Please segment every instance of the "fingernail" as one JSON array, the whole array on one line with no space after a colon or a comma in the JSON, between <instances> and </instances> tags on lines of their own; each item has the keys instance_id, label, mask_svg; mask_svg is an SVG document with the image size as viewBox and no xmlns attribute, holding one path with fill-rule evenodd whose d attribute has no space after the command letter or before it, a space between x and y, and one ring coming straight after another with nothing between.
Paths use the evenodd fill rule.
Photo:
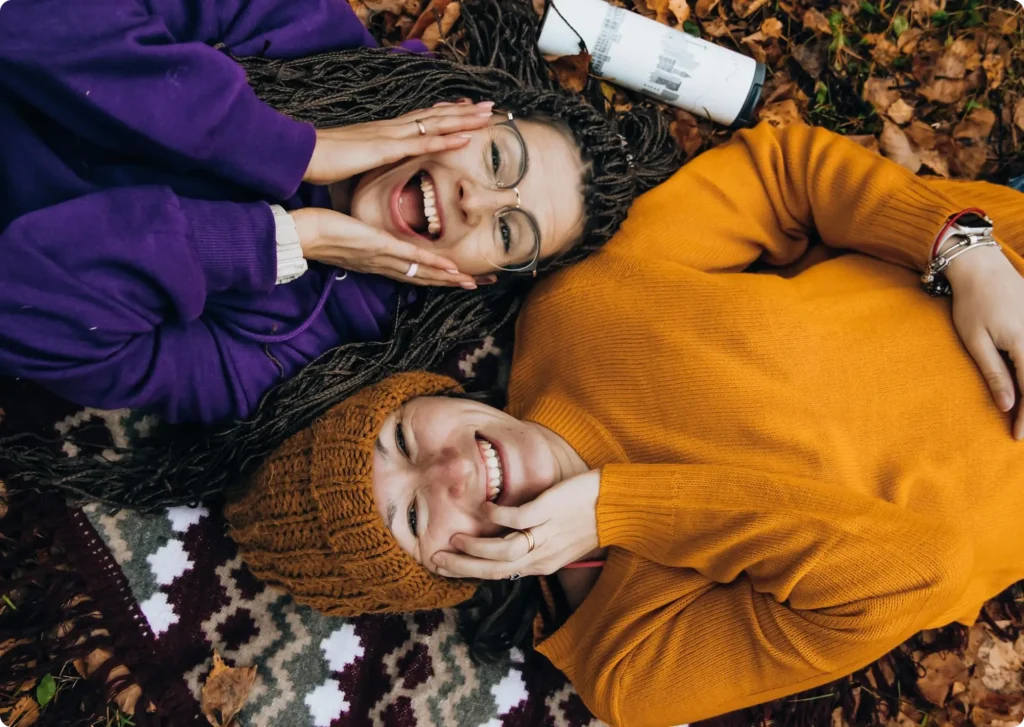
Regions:
<instances>
[{"instance_id":1,"label":"fingernail","mask_svg":"<svg viewBox=\"0 0 1024 727\"><path fill-rule=\"evenodd\" d=\"M466 139L470 139L472 138L472 134L466 133L460 133L456 135L460 138Z\"/></svg>"},{"instance_id":2,"label":"fingernail","mask_svg":"<svg viewBox=\"0 0 1024 727\"><path fill-rule=\"evenodd\" d=\"M455 275L459 274L459 270L455 267L452 267L445 270L450 274Z\"/></svg>"},{"instance_id":3,"label":"fingernail","mask_svg":"<svg viewBox=\"0 0 1024 727\"><path fill-rule=\"evenodd\" d=\"M1012 406L1012 399L1009 394L1005 392L1001 392L997 398L997 404L1001 411L1007 412Z\"/></svg>"},{"instance_id":4,"label":"fingernail","mask_svg":"<svg viewBox=\"0 0 1024 727\"><path fill-rule=\"evenodd\" d=\"M436 571L438 575L445 577L450 577L450 576L449 572L444 569L440 568L439 567Z\"/></svg>"},{"instance_id":5,"label":"fingernail","mask_svg":"<svg viewBox=\"0 0 1024 727\"><path fill-rule=\"evenodd\" d=\"M478 102L477 105L478 106L486 108L492 108L495 104L495 102L491 101L484 101L482 102Z\"/></svg>"},{"instance_id":6,"label":"fingernail","mask_svg":"<svg viewBox=\"0 0 1024 727\"><path fill-rule=\"evenodd\" d=\"M489 119L492 115L493 114L489 111L485 112L482 112L475 115L479 118L487 118Z\"/></svg>"},{"instance_id":7,"label":"fingernail","mask_svg":"<svg viewBox=\"0 0 1024 727\"><path fill-rule=\"evenodd\" d=\"M439 107L443 106L454 105L450 102L444 101L440 102L434 103L434 107Z\"/></svg>"},{"instance_id":8,"label":"fingernail","mask_svg":"<svg viewBox=\"0 0 1024 727\"><path fill-rule=\"evenodd\" d=\"M465 289L470 290L474 290L478 288L477 284L472 282L464 281L458 284Z\"/></svg>"}]
</instances>

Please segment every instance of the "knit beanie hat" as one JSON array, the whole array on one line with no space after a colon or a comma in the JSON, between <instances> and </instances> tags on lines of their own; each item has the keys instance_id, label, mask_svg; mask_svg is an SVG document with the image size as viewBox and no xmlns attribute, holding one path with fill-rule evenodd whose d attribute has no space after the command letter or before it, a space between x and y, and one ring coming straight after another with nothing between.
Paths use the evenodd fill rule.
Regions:
<instances>
[{"instance_id":1,"label":"knit beanie hat","mask_svg":"<svg viewBox=\"0 0 1024 727\"><path fill-rule=\"evenodd\" d=\"M372 467L375 442L387 416L411 399L459 389L454 379L424 372L398 374L363 390L329 410L324 416L283 443L255 474L246 491L224 507L230 534L253 575L287 591L298 601L333 616L349 617L368 613L409 612L453 606L470 598L477 587L471 582L446 579L430 572L400 547L377 510L373 493Z\"/></svg>"}]
</instances>

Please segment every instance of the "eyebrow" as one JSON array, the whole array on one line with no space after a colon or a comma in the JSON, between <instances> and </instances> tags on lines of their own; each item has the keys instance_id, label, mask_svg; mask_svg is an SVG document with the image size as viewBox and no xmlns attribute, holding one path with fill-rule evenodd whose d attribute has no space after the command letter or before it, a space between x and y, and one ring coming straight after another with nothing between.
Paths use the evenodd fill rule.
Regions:
<instances>
[{"instance_id":1,"label":"eyebrow","mask_svg":"<svg viewBox=\"0 0 1024 727\"><path fill-rule=\"evenodd\" d=\"M386 518L388 530L393 534L393 524L397 511L397 506L393 500L388 502L386 510Z\"/></svg>"}]
</instances>

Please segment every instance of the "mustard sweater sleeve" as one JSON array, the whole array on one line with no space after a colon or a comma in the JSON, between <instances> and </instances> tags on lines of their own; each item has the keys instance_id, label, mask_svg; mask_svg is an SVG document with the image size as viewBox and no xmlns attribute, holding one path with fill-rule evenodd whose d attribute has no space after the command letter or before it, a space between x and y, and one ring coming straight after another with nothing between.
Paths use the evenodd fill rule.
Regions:
<instances>
[{"instance_id":1,"label":"mustard sweater sleeve","mask_svg":"<svg viewBox=\"0 0 1024 727\"><path fill-rule=\"evenodd\" d=\"M822 483L773 474L713 466L610 465L603 468L597 516L601 545L623 548L642 557L617 594L606 603L586 604L567 625L578 629L543 650L566 672L596 714L616 725L667 725L691 722L791 693L846 675L886 653L941 614L966 586L974 556L969 538L923 516L878 499ZM587 650L571 649L572 642L589 644ZM924 536L941 528L941 537Z\"/></svg>"},{"instance_id":2,"label":"mustard sweater sleeve","mask_svg":"<svg viewBox=\"0 0 1024 727\"><path fill-rule=\"evenodd\" d=\"M742 270L760 257L773 264L790 264L804 253L815 230L827 246L858 251L917 270L925 268L931 246L949 215L972 205L948 196L947 191L845 138L820 128L794 124L779 130L765 124L737 134L728 143L707 152L684 166L669 180L637 200L623 226L619 244L627 246L632 254L655 256L709 272Z\"/></svg>"}]
</instances>

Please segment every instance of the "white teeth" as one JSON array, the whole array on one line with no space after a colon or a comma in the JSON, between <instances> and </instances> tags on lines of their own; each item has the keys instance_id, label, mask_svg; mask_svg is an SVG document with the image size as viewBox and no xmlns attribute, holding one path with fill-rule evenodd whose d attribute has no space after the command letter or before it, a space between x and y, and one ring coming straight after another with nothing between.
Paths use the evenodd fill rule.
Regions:
<instances>
[{"instance_id":1,"label":"white teeth","mask_svg":"<svg viewBox=\"0 0 1024 727\"><path fill-rule=\"evenodd\" d=\"M503 472L500 459L497 453L489 442L481 439L477 439L482 454L484 458L487 470L487 499L492 502L496 500L503 490Z\"/></svg>"},{"instance_id":2,"label":"white teeth","mask_svg":"<svg viewBox=\"0 0 1024 727\"><path fill-rule=\"evenodd\" d=\"M441 230L440 218L437 211L436 200L436 193L432 182L426 173L421 173L420 178L420 184L424 199L424 212L428 222L428 230L430 234L438 234Z\"/></svg>"}]
</instances>

